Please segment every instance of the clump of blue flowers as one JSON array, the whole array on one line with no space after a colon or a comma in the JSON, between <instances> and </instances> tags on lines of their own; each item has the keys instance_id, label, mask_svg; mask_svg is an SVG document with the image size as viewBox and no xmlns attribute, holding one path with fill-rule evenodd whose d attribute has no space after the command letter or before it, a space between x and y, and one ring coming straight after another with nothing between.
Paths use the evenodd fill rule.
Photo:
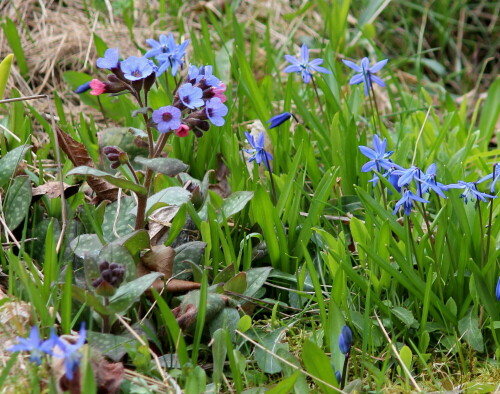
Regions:
<instances>
[{"instance_id":1,"label":"clump of blue flowers","mask_svg":"<svg viewBox=\"0 0 500 394\"><path fill-rule=\"evenodd\" d=\"M183 58L184 58L189 40L186 40L178 45L176 43L172 33L169 33L168 36L162 35L159 36L159 41L152 39L147 39L146 42L151 48L143 57L149 58L153 57L157 60L159 64L156 74L158 77L170 68L172 76L176 76L178 70L183 68L184 64Z\"/></svg>"},{"instance_id":2,"label":"clump of blue flowers","mask_svg":"<svg viewBox=\"0 0 500 394\"><path fill-rule=\"evenodd\" d=\"M86 340L85 324L82 324L78 339L75 344L71 344L64 339L57 336L52 329L49 339L43 340L41 339L38 328L33 326L27 338L17 337L18 344L6 349L11 352L25 351L30 353L30 361L40 365L44 356L49 355L63 359L65 367L65 375L67 379L71 381L80 365L82 355L80 351Z\"/></svg>"},{"instance_id":3,"label":"clump of blue flowers","mask_svg":"<svg viewBox=\"0 0 500 394\"><path fill-rule=\"evenodd\" d=\"M245 135L248 141L252 148L250 149L245 149L245 152L251 155L248 161L250 162L255 161L259 166L263 162L268 169L270 169L270 165L269 162L274 158L270 153L266 151L264 146L265 140L265 133L261 132L255 141L254 137L249 133L245 131Z\"/></svg>"}]
</instances>

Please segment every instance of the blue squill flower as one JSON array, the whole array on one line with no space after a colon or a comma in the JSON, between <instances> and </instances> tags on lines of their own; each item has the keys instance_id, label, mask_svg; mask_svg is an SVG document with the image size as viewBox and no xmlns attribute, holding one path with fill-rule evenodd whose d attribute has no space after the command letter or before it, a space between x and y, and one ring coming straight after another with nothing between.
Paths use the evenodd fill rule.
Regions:
<instances>
[{"instance_id":1,"label":"blue squill flower","mask_svg":"<svg viewBox=\"0 0 500 394\"><path fill-rule=\"evenodd\" d=\"M411 191L409 190L405 190L402 197L396 204L393 213L396 214L401 206L403 206L404 210L404 212L408 217L411 213L411 211L413 207L414 201L416 201L424 203L429 203L429 201L422 198L415 194Z\"/></svg>"},{"instance_id":2,"label":"blue squill flower","mask_svg":"<svg viewBox=\"0 0 500 394\"><path fill-rule=\"evenodd\" d=\"M191 83L184 83L178 90L178 96L181 102L187 107L191 109L198 107L202 107L204 104L202 97L203 93L201 89L192 85Z\"/></svg>"},{"instance_id":3,"label":"blue squill flower","mask_svg":"<svg viewBox=\"0 0 500 394\"><path fill-rule=\"evenodd\" d=\"M388 58L378 62L371 67L370 66L370 62L368 58L364 57L361 61L361 66L359 66L353 62L343 59L342 60L344 64L354 70L358 73L352 77L349 83L350 85L354 85L364 83L364 90L365 96L369 96L369 91L372 85L372 82L377 84L382 87L386 86L384 82L378 76L372 75L379 71L385 66L388 61Z\"/></svg>"},{"instance_id":4,"label":"blue squill flower","mask_svg":"<svg viewBox=\"0 0 500 394\"><path fill-rule=\"evenodd\" d=\"M338 383L342 382L341 381L341 372L337 370L335 372L335 376Z\"/></svg>"},{"instance_id":5,"label":"blue squill flower","mask_svg":"<svg viewBox=\"0 0 500 394\"><path fill-rule=\"evenodd\" d=\"M265 123L270 123L269 128L270 129L274 128L280 125L291 118L292 114L289 112L285 112L274 116Z\"/></svg>"},{"instance_id":6,"label":"blue squill flower","mask_svg":"<svg viewBox=\"0 0 500 394\"><path fill-rule=\"evenodd\" d=\"M98 68L111 70L119 67L119 50L116 48L110 48L105 51L104 56L105 57L97 59L96 64Z\"/></svg>"},{"instance_id":7,"label":"blue squill flower","mask_svg":"<svg viewBox=\"0 0 500 394\"><path fill-rule=\"evenodd\" d=\"M459 180L457 184L453 184L447 185L447 189L463 189L463 191L459 198L463 198L465 203L467 204L469 200L473 202L477 200L482 200L480 201L486 202L488 198L496 198L496 196L491 195L484 193L478 191L475 183L471 182L460 181Z\"/></svg>"},{"instance_id":8,"label":"blue squill flower","mask_svg":"<svg viewBox=\"0 0 500 394\"><path fill-rule=\"evenodd\" d=\"M362 172L367 172L373 170L380 172L383 169L390 169L394 164L391 160L387 159L393 154L393 151L386 152L387 141L385 138L381 141L378 136L379 135L374 135L374 150L365 146L359 146L360 152L371 160L363 165L361 169Z\"/></svg>"},{"instance_id":9,"label":"blue squill flower","mask_svg":"<svg viewBox=\"0 0 500 394\"><path fill-rule=\"evenodd\" d=\"M221 99L217 97L214 97L206 102L206 106L205 110L208 118L212 124L216 126L220 126L224 125L225 121L223 117L228 114L228 108L222 103Z\"/></svg>"},{"instance_id":10,"label":"blue squill flower","mask_svg":"<svg viewBox=\"0 0 500 394\"><path fill-rule=\"evenodd\" d=\"M436 166L434 163L429 166L424 174L420 173L420 177L416 179L420 182L420 186L419 193L421 190L421 195L429 191L429 189L432 190L442 198L446 198L444 191L448 191L448 186L445 185L436 181Z\"/></svg>"},{"instance_id":11,"label":"blue squill flower","mask_svg":"<svg viewBox=\"0 0 500 394\"><path fill-rule=\"evenodd\" d=\"M153 63L148 59L144 57L139 57L131 56L121 62L120 66L125 78L131 81L136 81L141 80L148 77L155 71L155 67Z\"/></svg>"},{"instance_id":12,"label":"blue squill flower","mask_svg":"<svg viewBox=\"0 0 500 394\"><path fill-rule=\"evenodd\" d=\"M325 68L320 66L324 60L319 58L309 61L309 51L307 46L304 43L301 48L300 55L300 60L290 55L285 55L285 59L291 64L284 69L284 72L288 73L292 72L301 73L303 81L308 84L312 77L312 71L320 72L322 73L331 74L331 71Z\"/></svg>"},{"instance_id":13,"label":"blue squill flower","mask_svg":"<svg viewBox=\"0 0 500 394\"><path fill-rule=\"evenodd\" d=\"M159 41L152 39L146 39L146 43L152 48L144 54L144 57L149 58L154 57L163 53L172 53L175 49L177 45L176 44L172 33L169 33L168 36L161 34L159 37Z\"/></svg>"},{"instance_id":14,"label":"blue squill flower","mask_svg":"<svg viewBox=\"0 0 500 394\"><path fill-rule=\"evenodd\" d=\"M30 352L30 361L35 362L39 365L41 364L44 354L48 354L52 355L52 348L56 345L57 337L52 330L50 338L44 341L40 337L39 332L37 327L33 326L31 330L28 338L16 337L19 343L7 349L8 351L13 352L22 351L26 351Z\"/></svg>"},{"instance_id":15,"label":"blue squill flower","mask_svg":"<svg viewBox=\"0 0 500 394\"><path fill-rule=\"evenodd\" d=\"M274 158L269 152L265 151L264 145L265 139L265 133L261 132L258 136L256 142L253 136L249 133L245 131L245 135L248 141L252 148L253 149L244 149L246 153L250 154L252 156L247 160L250 162L255 160L258 165L262 162L269 168L268 162Z\"/></svg>"},{"instance_id":16,"label":"blue squill flower","mask_svg":"<svg viewBox=\"0 0 500 394\"><path fill-rule=\"evenodd\" d=\"M401 187L398 184L400 177L396 172L397 170L401 170L403 168L398 165L392 162L393 166L382 174L382 176L388 179L388 180L398 193L399 192L401 191ZM379 175L378 174L374 174L373 178L368 181L373 183L374 187L378 184L379 179ZM389 195L393 193L388 189Z\"/></svg>"},{"instance_id":17,"label":"blue squill flower","mask_svg":"<svg viewBox=\"0 0 500 394\"><path fill-rule=\"evenodd\" d=\"M399 170L394 171L395 175L399 175L398 186L401 187L409 185L413 180L417 180L421 174L421 170L417 167L412 165L409 169L405 169Z\"/></svg>"},{"instance_id":18,"label":"blue squill flower","mask_svg":"<svg viewBox=\"0 0 500 394\"><path fill-rule=\"evenodd\" d=\"M353 335L351 329L346 325L344 325L341 330L341 332L338 341L339 347L341 352L345 355L346 355L350 352L353 341Z\"/></svg>"},{"instance_id":19,"label":"blue squill flower","mask_svg":"<svg viewBox=\"0 0 500 394\"><path fill-rule=\"evenodd\" d=\"M156 110L152 113L152 119L157 125L157 129L160 133L164 133L168 132L172 130L176 130L180 127L181 123L181 112L178 108L169 105L160 108Z\"/></svg>"},{"instance_id":20,"label":"blue squill flower","mask_svg":"<svg viewBox=\"0 0 500 394\"><path fill-rule=\"evenodd\" d=\"M487 175L480 179L477 183L481 183L487 180L492 179L493 179L491 185L490 190L491 194L495 192L495 186L497 182L500 178L500 163L496 163L493 168L493 172Z\"/></svg>"},{"instance_id":21,"label":"blue squill flower","mask_svg":"<svg viewBox=\"0 0 500 394\"><path fill-rule=\"evenodd\" d=\"M499 276L498 281L496 287L496 298L499 302L500 300L500 278Z\"/></svg>"},{"instance_id":22,"label":"blue squill flower","mask_svg":"<svg viewBox=\"0 0 500 394\"><path fill-rule=\"evenodd\" d=\"M147 39L146 42L152 48L144 55L146 58L155 57L159 63L159 67L155 74L159 76L169 68L171 68L172 75L175 76L179 67L183 68L183 58L185 55L185 50L190 40L185 40L181 45L177 45L171 32L167 36L161 34L158 41L151 39Z\"/></svg>"},{"instance_id":23,"label":"blue squill flower","mask_svg":"<svg viewBox=\"0 0 500 394\"><path fill-rule=\"evenodd\" d=\"M57 346L62 351L58 352L54 352L54 356L60 358L64 359L65 373L66 377L71 381L73 378L75 371L79 366L81 361L82 355L80 351L79 351L85 342L86 338L86 332L84 323L83 322L80 331L78 340L73 344L71 344L66 341L62 339L58 339Z\"/></svg>"}]
</instances>

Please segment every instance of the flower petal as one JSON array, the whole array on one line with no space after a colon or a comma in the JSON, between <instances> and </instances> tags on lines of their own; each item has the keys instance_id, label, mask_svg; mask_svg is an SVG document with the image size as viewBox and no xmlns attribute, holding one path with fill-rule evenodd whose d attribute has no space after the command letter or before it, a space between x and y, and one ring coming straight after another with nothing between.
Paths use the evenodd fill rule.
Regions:
<instances>
[{"instance_id":1,"label":"flower petal","mask_svg":"<svg viewBox=\"0 0 500 394\"><path fill-rule=\"evenodd\" d=\"M303 44L301 48L300 55L302 64L303 63L308 63L309 61L309 52L308 48L306 44Z\"/></svg>"},{"instance_id":2,"label":"flower petal","mask_svg":"<svg viewBox=\"0 0 500 394\"><path fill-rule=\"evenodd\" d=\"M362 72L362 68L353 62L348 60L342 59L342 62L347 66L359 73Z\"/></svg>"},{"instance_id":3,"label":"flower petal","mask_svg":"<svg viewBox=\"0 0 500 394\"><path fill-rule=\"evenodd\" d=\"M300 72L301 70L302 69L298 66L294 65L289 65L283 70L285 73L296 72Z\"/></svg>"},{"instance_id":4,"label":"flower petal","mask_svg":"<svg viewBox=\"0 0 500 394\"><path fill-rule=\"evenodd\" d=\"M349 84L351 85L355 85L363 82L364 81L364 77L363 74L356 74L350 79Z\"/></svg>"},{"instance_id":5,"label":"flower petal","mask_svg":"<svg viewBox=\"0 0 500 394\"><path fill-rule=\"evenodd\" d=\"M386 87L386 85L383 80L378 77L374 75L370 75L370 79L375 83L382 87Z\"/></svg>"},{"instance_id":6,"label":"flower petal","mask_svg":"<svg viewBox=\"0 0 500 394\"><path fill-rule=\"evenodd\" d=\"M301 64L299 60L298 60L294 57L290 55L284 55L284 56L287 61L293 65L298 66Z\"/></svg>"},{"instance_id":7,"label":"flower petal","mask_svg":"<svg viewBox=\"0 0 500 394\"><path fill-rule=\"evenodd\" d=\"M385 66L388 61L388 59L384 59L384 60L378 62L371 67L370 66L369 70L371 73L375 73L379 71Z\"/></svg>"}]
</instances>

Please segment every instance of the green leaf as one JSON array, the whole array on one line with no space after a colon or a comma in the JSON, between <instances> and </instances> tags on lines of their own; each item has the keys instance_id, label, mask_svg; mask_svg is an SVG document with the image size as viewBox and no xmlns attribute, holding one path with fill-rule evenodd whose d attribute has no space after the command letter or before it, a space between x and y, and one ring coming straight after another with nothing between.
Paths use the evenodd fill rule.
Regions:
<instances>
[{"instance_id":1,"label":"green leaf","mask_svg":"<svg viewBox=\"0 0 500 394\"><path fill-rule=\"evenodd\" d=\"M209 330L212 336L214 332L218 331L221 328L228 331L230 335L232 342L235 342L236 338L235 330L237 329L238 323L240 316L238 312L235 308L229 307L225 307L220 313L216 314L214 318L209 322Z\"/></svg>"},{"instance_id":2,"label":"green leaf","mask_svg":"<svg viewBox=\"0 0 500 394\"><path fill-rule=\"evenodd\" d=\"M90 292L73 285L71 291L72 289L72 294L73 298L86 305L92 308L93 310L101 315L109 315L110 311L103 305L97 296Z\"/></svg>"},{"instance_id":3,"label":"green leaf","mask_svg":"<svg viewBox=\"0 0 500 394\"><path fill-rule=\"evenodd\" d=\"M479 324L478 317L474 315L473 309L471 309L467 316L458 321L458 327L460 335L466 340L473 349L479 352L484 352L484 342L481 330L479 328Z\"/></svg>"},{"instance_id":4,"label":"green leaf","mask_svg":"<svg viewBox=\"0 0 500 394\"><path fill-rule=\"evenodd\" d=\"M100 250L103 245L96 234L82 234L71 241L70 246L71 249L76 256L82 259L95 258L99 255Z\"/></svg>"},{"instance_id":5,"label":"green leaf","mask_svg":"<svg viewBox=\"0 0 500 394\"><path fill-rule=\"evenodd\" d=\"M227 198L225 199L220 208L219 216L220 220L223 218L228 218L244 209L247 204L253 197L254 193L250 191L239 191L233 193Z\"/></svg>"},{"instance_id":6,"label":"green leaf","mask_svg":"<svg viewBox=\"0 0 500 394\"><path fill-rule=\"evenodd\" d=\"M79 166L70 171L66 174L67 176L74 175L94 176L105 180L114 185L123 189L130 190L143 195L147 193L145 188L141 185L136 184L136 183L123 178L119 178L112 175L103 171L91 167L85 166Z\"/></svg>"},{"instance_id":7,"label":"green leaf","mask_svg":"<svg viewBox=\"0 0 500 394\"><path fill-rule=\"evenodd\" d=\"M135 199L131 197L125 197L120 199L120 201L116 201L106 206L103 221L101 226L104 239L108 242L127 236L134 231L135 225L135 216L130 214L130 211L136 206Z\"/></svg>"},{"instance_id":8,"label":"green leaf","mask_svg":"<svg viewBox=\"0 0 500 394\"><path fill-rule=\"evenodd\" d=\"M206 242L197 241L193 241L181 245L175 248L176 255L174 260L173 271L172 275L179 279L184 280L188 280L192 277L192 273L186 272L188 273L179 274L183 271L191 268L190 263L194 265L201 266L201 259L204 253L206 246Z\"/></svg>"},{"instance_id":9,"label":"green leaf","mask_svg":"<svg viewBox=\"0 0 500 394\"><path fill-rule=\"evenodd\" d=\"M10 75L11 67L14 56L13 54L8 54L0 64L0 100L3 98L5 89L8 79Z\"/></svg>"},{"instance_id":10,"label":"green leaf","mask_svg":"<svg viewBox=\"0 0 500 394\"><path fill-rule=\"evenodd\" d=\"M164 205L174 205L179 206L189 201L191 197L191 193L181 187L175 186L164 189L148 198L146 208L146 212L150 212L154 208L158 208Z\"/></svg>"},{"instance_id":11,"label":"green leaf","mask_svg":"<svg viewBox=\"0 0 500 394\"><path fill-rule=\"evenodd\" d=\"M237 324L237 327L238 331L243 332L243 333L247 331L251 328L252 322L252 318L248 315L243 315L239 320Z\"/></svg>"},{"instance_id":12,"label":"green leaf","mask_svg":"<svg viewBox=\"0 0 500 394\"><path fill-rule=\"evenodd\" d=\"M260 369L266 373L273 374L281 372L282 368L280 361L276 357L260 348L255 348L255 358ZM277 354L278 349L284 349L288 350L288 344L281 343L286 327L282 327L274 331L263 336L260 341L262 345L272 353Z\"/></svg>"},{"instance_id":13,"label":"green leaf","mask_svg":"<svg viewBox=\"0 0 500 394\"><path fill-rule=\"evenodd\" d=\"M32 189L30 180L28 176L20 176L15 178L13 182L8 189L3 209L7 226L12 230L18 227L25 218L28 212L32 197Z\"/></svg>"},{"instance_id":14,"label":"green leaf","mask_svg":"<svg viewBox=\"0 0 500 394\"><path fill-rule=\"evenodd\" d=\"M243 294L248 297L252 297L259 291L266 281L269 275L272 270L272 267L262 267L258 268L249 269L246 273L246 277L247 287Z\"/></svg>"},{"instance_id":15,"label":"green leaf","mask_svg":"<svg viewBox=\"0 0 500 394\"><path fill-rule=\"evenodd\" d=\"M219 385L221 381L225 362L227 353L226 338L226 329L220 328L213 333L212 337L213 341L212 346L213 364L214 362L213 371L213 380L217 388Z\"/></svg>"},{"instance_id":16,"label":"green leaf","mask_svg":"<svg viewBox=\"0 0 500 394\"><path fill-rule=\"evenodd\" d=\"M158 173L161 173L171 177L177 176L179 173L187 171L189 166L178 159L172 158L156 158L148 159L138 156L135 159L135 161L147 168L148 168Z\"/></svg>"},{"instance_id":17,"label":"green leaf","mask_svg":"<svg viewBox=\"0 0 500 394\"><path fill-rule=\"evenodd\" d=\"M297 379L301 374L300 370L295 372L295 373L286 378L282 380L276 385L267 391L265 392L268 394L286 394L291 393Z\"/></svg>"},{"instance_id":18,"label":"green leaf","mask_svg":"<svg viewBox=\"0 0 500 394\"><path fill-rule=\"evenodd\" d=\"M127 352L127 350L124 345L129 344L136 342L136 339L129 337L97 332L89 331L87 333L89 343L91 344L94 349L99 349L99 352L116 362L120 360Z\"/></svg>"},{"instance_id":19,"label":"green leaf","mask_svg":"<svg viewBox=\"0 0 500 394\"><path fill-rule=\"evenodd\" d=\"M247 284L246 273L244 272L240 272L225 283L223 287L224 290L240 294L244 294L245 290L246 290Z\"/></svg>"},{"instance_id":20,"label":"green leaf","mask_svg":"<svg viewBox=\"0 0 500 394\"><path fill-rule=\"evenodd\" d=\"M119 238L119 239L113 242L116 244L121 245L127 249L132 256L134 256L142 250L150 248L150 241L148 232L145 230L138 230L131 233L124 237Z\"/></svg>"},{"instance_id":21,"label":"green leaf","mask_svg":"<svg viewBox=\"0 0 500 394\"><path fill-rule=\"evenodd\" d=\"M480 133L482 141L485 145L485 149L487 149L499 118L500 114L500 78L497 78L489 88L487 97L482 107L479 124Z\"/></svg>"},{"instance_id":22,"label":"green leaf","mask_svg":"<svg viewBox=\"0 0 500 394\"><path fill-rule=\"evenodd\" d=\"M114 312L118 313L125 312L128 308L132 306L135 301L137 301L144 292L149 289L155 280L164 274L156 272L152 272L150 273L123 285L119 287L117 291L110 299L109 308Z\"/></svg>"},{"instance_id":23,"label":"green leaf","mask_svg":"<svg viewBox=\"0 0 500 394\"><path fill-rule=\"evenodd\" d=\"M405 308L401 307L395 307L391 309L392 313L402 322L409 327L412 326L418 326L418 322L415 319L412 312Z\"/></svg>"},{"instance_id":24,"label":"green leaf","mask_svg":"<svg viewBox=\"0 0 500 394\"><path fill-rule=\"evenodd\" d=\"M2 28L4 32L8 42L15 56L17 65L18 65L21 75L24 77L28 76L29 71L18 31L17 30L17 24L13 22L10 18L6 17L4 23L2 23Z\"/></svg>"},{"instance_id":25,"label":"green leaf","mask_svg":"<svg viewBox=\"0 0 500 394\"><path fill-rule=\"evenodd\" d=\"M28 151L29 148L31 148L31 145L21 145L10 151L6 154L0 159L0 187L3 187L9 180L15 171L19 162L20 162Z\"/></svg>"},{"instance_id":26,"label":"green leaf","mask_svg":"<svg viewBox=\"0 0 500 394\"><path fill-rule=\"evenodd\" d=\"M335 387L337 387L337 383L334 371L327 356L325 354L316 344L309 340L306 340L303 345L302 358L306 369L310 374ZM323 393L336 393L334 389L315 379L316 384L320 387Z\"/></svg>"},{"instance_id":27,"label":"green leaf","mask_svg":"<svg viewBox=\"0 0 500 394\"><path fill-rule=\"evenodd\" d=\"M409 370L411 370L412 358L412 353L411 349L407 346L403 346L399 352L401 359L405 365L408 369Z\"/></svg>"}]
</instances>

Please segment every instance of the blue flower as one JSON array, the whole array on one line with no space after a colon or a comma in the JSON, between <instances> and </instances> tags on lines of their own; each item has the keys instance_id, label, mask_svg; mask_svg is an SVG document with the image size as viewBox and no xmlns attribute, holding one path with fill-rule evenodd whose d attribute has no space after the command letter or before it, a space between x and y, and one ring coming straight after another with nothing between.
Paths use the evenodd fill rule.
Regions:
<instances>
[{"instance_id":1,"label":"blue flower","mask_svg":"<svg viewBox=\"0 0 500 394\"><path fill-rule=\"evenodd\" d=\"M453 184L447 185L447 189L463 189L463 191L459 198L463 198L465 203L468 204L469 198L473 202L477 200L482 200L480 201L486 202L488 198L496 198L496 196L491 195L484 193L478 191L475 183L472 182L458 181L458 184Z\"/></svg>"},{"instance_id":2,"label":"blue flower","mask_svg":"<svg viewBox=\"0 0 500 394\"><path fill-rule=\"evenodd\" d=\"M152 47L144 56L147 58L154 57L158 60L160 65L156 73L157 77L171 67L171 72L174 77L180 67L184 65L183 58L185 55L185 50L190 40L185 40L182 44L178 45L176 44L172 33L168 33L168 37L164 35L160 35L159 42L153 39L147 39L146 41L148 45Z\"/></svg>"},{"instance_id":3,"label":"blue flower","mask_svg":"<svg viewBox=\"0 0 500 394\"><path fill-rule=\"evenodd\" d=\"M186 83L178 89L178 96L182 103L188 108L193 109L196 107L201 107L205 104L202 98L203 93L201 89L197 87L195 87L190 83Z\"/></svg>"},{"instance_id":4,"label":"blue flower","mask_svg":"<svg viewBox=\"0 0 500 394\"><path fill-rule=\"evenodd\" d=\"M92 82L90 81L87 82L77 87L74 91L75 93L80 94L85 92L91 89L90 83Z\"/></svg>"},{"instance_id":5,"label":"blue flower","mask_svg":"<svg viewBox=\"0 0 500 394\"><path fill-rule=\"evenodd\" d=\"M52 349L55 345L57 341L57 337L52 330L50 338L44 341L40 337L39 332L37 327L33 326L31 330L28 338L16 337L19 343L7 349L8 351L12 352L23 351L27 351L31 352L30 359L31 362L35 362L39 365L41 364L43 355L48 354L52 355Z\"/></svg>"},{"instance_id":6,"label":"blue flower","mask_svg":"<svg viewBox=\"0 0 500 394\"><path fill-rule=\"evenodd\" d=\"M224 125L225 121L223 117L228 114L228 108L222 103L221 99L217 97L214 97L207 101L206 106L206 113L209 120L216 126L220 126Z\"/></svg>"},{"instance_id":7,"label":"blue flower","mask_svg":"<svg viewBox=\"0 0 500 394\"><path fill-rule=\"evenodd\" d=\"M495 192L495 186L497 182L500 178L500 163L496 163L494 166L493 172L480 179L477 183L481 183L489 179L493 179L492 183L491 184L490 192L493 193Z\"/></svg>"},{"instance_id":8,"label":"blue flower","mask_svg":"<svg viewBox=\"0 0 500 394\"><path fill-rule=\"evenodd\" d=\"M258 165L262 162L269 168L268 162L273 159L272 155L269 152L265 151L264 145L265 133L263 132L260 133L257 138L257 141L255 141L253 136L249 133L245 131L245 135L249 143L252 147L252 149L244 149L248 154L253 155L247 160L250 162L255 160Z\"/></svg>"},{"instance_id":9,"label":"blue flower","mask_svg":"<svg viewBox=\"0 0 500 394\"><path fill-rule=\"evenodd\" d=\"M78 339L75 344L71 344L66 341L62 339L58 339L57 344L61 351L62 352L55 352L54 356L64 359L65 370L65 374L67 378L71 381L73 378L75 370L79 367L82 356L79 350L84 344L86 339L86 334L85 325L86 324L82 323Z\"/></svg>"},{"instance_id":10,"label":"blue flower","mask_svg":"<svg viewBox=\"0 0 500 394\"><path fill-rule=\"evenodd\" d=\"M408 169L403 169L394 171L395 175L399 175L398 186L401 187L409 185L414 179L418 179L421 173L421 171L418 167L414 166L413 166Z\"/></svg>"},{"instance_id":11,"label":"blue flower","mask_svg":"<svg viewBox=\"0 0 500 394\"><path fill-rule=\"evenodd\" d=\"M436 181L436 166L433 162L428 168L424 174L420 173L421 178L417 178L420 182L421 195L425 193L430 189L443 198L447 198L443 191L448 191L448 187L445 185Z\"/></svg>"},{"instance_id":12,"label":"blue flower","mask_svg":"<svg viewBox=\"0 0 500 394\"><path fill-rule=\"evenodd\" d=\"M121 62L120 65L125 78L131 81L135 81L143 79L151 75L155 70L155 66L151 61L144 57L139 57L131 56Z\"/></svg>"},{"instance_id":13,"label":"blue flower","mask_svg":"<svg viewBox=\"0 0 500 394\"><path fill-rule=\"evenodd\" d=\"M399 166L392 162L393 166L381 175L386 178L387 178L391 185L395 188L397 192L401 192L401 188L398 184L400 177L396 172L396 171L401 169L402 167ZM378 174L374 174L373 178L368 182L373 182L374 188L378 183L379 179L379 175ZM393 193L389 190L387 191L391 194Z\"/></svg>"},{"instance_id":14,"label":"blue flower","mask_svg":"<svg viewBox=\"0 0 500 394\"><path fill-rule=\"evenodd\" d=\"M374 135L374 150L365 146L359 146L361 153L366 156L371 160L363 165L361 169L362 172L367 172L371 170L375 170L379 172L383 169L389 169L394 166L394 163L388 159L393 153L393 151L386 152L387 139L386 141L385 137L381 142L378 135Z\"/></svg>"},{"instance_id":15,"label":"blue flower","mask_svg":"<svg viewBox=\"0 0 500 394\"><path fill-rule=\"evenodd\" d=\"M172 130L176 130L180 127L181 123L181 112L178 108L169 105L160 108L156 110L152 113L152 119L157 125L157 130L162 133L165 133Z\"/></svg>"},{"instance_id":16,"label":"blue flower","mask_svg":"<svg viewBox=\"0 0 500 394\"><path fill-rule=\"evenodd\" d=\"M292 114L289 112L285 112L274 116L265 123L270 123L269 128L270 129L271 129L280 125L292 117Z\"/></svg>"},{"instance_id":17,"label":"blue flower","mask_svg":"<svg viewBox=\"0 0 500 394\"><path fill-rule=\"evenodd\" d=\"M284 69L284 72L288 73L293 72L301 73L304 83L309 83L312 77L312 71L314 71L329 74L332 72L326 68L319 66L323 63L323 59L318 58L311 61L309 61L309 51L307 46L304 43L301 48L300 55L300 60L290 55L285 55L285 59L291 64Z\"/></svg>"},{"instance_id":18,"label":"blue flower","mask_svg":"<svg viewBox=\"0 0 500 394\"><path fill-rule=\"evenodd\" d=\"M500 300L500 277L499 277L496 287L496 298L499 302Z\"/></svg>"},{"instance_id":19,"label":"blue flower","mask_svg":"<svg viewBox=\"0 0 500 394\"><path fill-rule=\"evenodd\" d=\"M341 332L338 341L339 347L341 352L345 355L346 355L350 352L353 341L353 335L351 329L346 325L344 325L341 330Z\"/></svg>"},{"instance_id":20,"label":"blue flower","mask_svg":"<svg viewBox=\"0 0 500 394\"><path fill-rule=\"evenodd\" d=\"M116 48L110 48L105 51L104 56L105 57L97 59L96 64L98 68L111 70L119 67L119 50Z\"/></svg>"},{"instance_id":21,"label":"blue flower","mask_svg":"<svg viewBox=\"0 0 500 394\"><path fill-rule=\"evenodd\" d=\"M369 96L369 91L371 87L373 82L383 87L387 85L378 77L373 74L378 72L385 66L389 59L385 59L376 63L371 68L369 58L365 57L361 60L361 66L359 66L353 62L343 59L342 60L344 64L354 70L358 73L352 77L349 83L351 85L355 85L360 83L364 83L364 90L365 96Z\"/></svg>"},{"instance_id":22,"label":"blue flower","mask_svg":"<svg viewBox=\"0 0 500 394\"><path fill-rule=\"evenodd\" d=\"M417 195L415 195L412 191L408 190L405 190L401 199L396 203L395 208L393 213L396 214L401 206L403 205L404 209L404 212L408 217L411 213L411 211L413 207L413 202L416 201L424 203L428 203L429 201L422 198Z\"/></svg>"}]
</instances>

